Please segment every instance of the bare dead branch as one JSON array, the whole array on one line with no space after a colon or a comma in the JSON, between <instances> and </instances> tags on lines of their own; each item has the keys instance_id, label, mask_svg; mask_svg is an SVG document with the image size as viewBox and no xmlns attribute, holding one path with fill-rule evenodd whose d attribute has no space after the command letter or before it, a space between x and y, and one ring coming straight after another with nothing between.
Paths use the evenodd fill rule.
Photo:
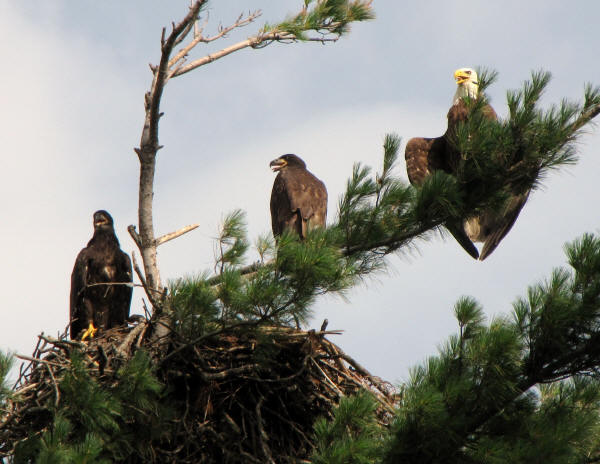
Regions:
<instances>
[{"instance_id":1,"label":"bare dead branch","mask_svg":"<svg viewBox=\"0 0 600 464\"><path fill-rule=\"evenodd\" d=\"M193 4L185 18L179 23L173 26L172 31L166 39L164 28L161 39L161 57L159 65L154 71L153 80L150 91L145 96L145 108L146 114L139 148L135 150L140 161L140 172L139 195L138 218L140 230L138 240L132 232L132 226L128 228L141 253L145 274L145 289L152 302L154 292L161 292L162 286L157 262L152 210L154 177L156 164L156 154L161 147L158 142L158 124L161 116L160 103L165 85L168 79L168 65L170 56L180 37L184 37L191 31L190 27L197 18L200 10L206 0L198 0Z\"/></svg>"},{"instance_id":2,"label":"bare dead branch","mask_svg":"<svg viewBox=\"0 0 600 464\"><path fill-rule=\"evenodd\" d=\"M177 36L173 45L173 48L179 45L185 39L196 23L197 19L198 18L196 18L185 26L181 33ZM192 6L189 8L193 8L193 4Z\"/></svg>"},{"instance_id":3,"label":"bare dead branch","mask_svg":"<svg viewBox=\"0 0 600 464\"><path fill-rule=\"evenodd\" d=\"M178 230L164 235L160 237L155 240L155 244L157 247L163 244L197 228L200 224L193 224L184 227Z\"/></svg>"},{"instance_id":4,"label":"bare dead branch","mask_svg":"<svg viewBox=\"0 0 600 464\"><path fill-rule=\"evenodd\" d=\"M272 32L270 33L263 33L239 42L216 52L195 60L184 66L180 66L171 72L170 77L176 77L191 71L197 68L213 62L233 53L248 47L255 48L259 48L273 42L283 42L287 41L292 42L299 40L293 33ZM338 40L338 36L330 37L308 38L302 40L317 42L334 42ZM220 37L215 36L215 39Z\"/></svg>"},{"instance_id":5,"label":"bare dead branch","mask_svg":"<svg viewBox=\"0 0 600 464\"><path fill-rule=\"evenodd\" d=\"M172 72L170 77L177 77L209 63L213 62L235 52L254 45L257 45L262 42L255 37L254 38L250 38L225 48L215 53L207 55L191 62L187 66L182 66Z\"/></svg>"},{"instance_id":6,"label":"bare dead branch","mask_svg":"<svg viewBox=\"0 0 600 464\"><path fill-rule=\"evenodd\" d=\"M136 287L142 287L144 286L139 284L135 284L132 282L96 282L98 283L94 283L86 284L86 286L79 292L81 293L87 288L91 287L102 286L125 286L133 288Z\"/></svg>"},{"instance_id":7,"label":"bare dead branch","mask_svg":"<svg viewBox=\"0 0 600 464\"><path fill-rule=\"evenodd\" d=\"M142 247L142 242L140 237L136 230L136 227L133 225L129 225L127 229L130 235L138 247Z\"/></svg>"},{"instance_id":8,"label":"bare dead branch","mask_svg":"<svg viewBox=\"0 0 600 464\"><path fill-rule=\"evenodd\" d=\"M219 33L209 37L204 37L200 31L196 33L193 40L179 51L169 62L169 68L172 68L175 64L188 55L193 48L200 43L209 43L224 37L234 29L245 26L251 23L263 14L260 9L248 14L247 18L243 18L242 15L231 25L220 30Z\"/></svg>"},{"instance_id":9,"label":"bare dead branch","mask_svg":"<svg viewBox=\"0 0 600 464\"><path fill-rule=\"evenodd\" d=\"M152 306L156 308L158 304L154 295L157 291L149 288L147 284L143 274L138 264L134 251L132 251L132 261L134 270L138 276L145 291L145 292L149 299Z\"/></svg>"},{"instance_id":10,"label":"bare dead branch","mask_svg":"<svg viewBox=\"0 0 600 464\"><path fill-rule=\"evenodd\" d=\"M133 250L132 252L132 259L133 267L141 282L145 289L147 290L146 282L143 274L140 269L135 256L135 252Z\"/></svg>"}]
</instances>

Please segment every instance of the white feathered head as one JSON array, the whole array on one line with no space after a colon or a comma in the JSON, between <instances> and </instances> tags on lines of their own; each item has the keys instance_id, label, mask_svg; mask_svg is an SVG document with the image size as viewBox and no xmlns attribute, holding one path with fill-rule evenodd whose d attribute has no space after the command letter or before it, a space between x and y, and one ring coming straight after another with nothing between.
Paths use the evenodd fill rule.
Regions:
<instances>
[{"instance_id":1,"label":"white feathered head","mask_svg":"<svg viewBox=\"0 0 600 464\"><path fill-rule=\"evenodd\" d=\"M467 96L474 99L478 96L479 85L478 78L476 71L470 68L460 68L453 73L457 84L457 89L453 100L453 104L458 103L462 98Z\"/></svg>"}]
</instances>

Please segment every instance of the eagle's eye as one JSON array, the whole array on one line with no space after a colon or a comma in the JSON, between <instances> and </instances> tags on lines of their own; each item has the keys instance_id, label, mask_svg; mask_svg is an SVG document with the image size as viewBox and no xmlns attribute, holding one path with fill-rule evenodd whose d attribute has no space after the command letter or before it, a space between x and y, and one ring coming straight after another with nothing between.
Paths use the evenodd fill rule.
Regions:
<instances>
[{"instance_id":1,"label":"eagle's eye","mask_svg":"<svg viewBox=\"0 0 600 464\"><path fill-rule=\"evenodd\" d=\"M467 70L466 73L467 75L471 75L471 71Z\"/></svg>"}]
</instances>

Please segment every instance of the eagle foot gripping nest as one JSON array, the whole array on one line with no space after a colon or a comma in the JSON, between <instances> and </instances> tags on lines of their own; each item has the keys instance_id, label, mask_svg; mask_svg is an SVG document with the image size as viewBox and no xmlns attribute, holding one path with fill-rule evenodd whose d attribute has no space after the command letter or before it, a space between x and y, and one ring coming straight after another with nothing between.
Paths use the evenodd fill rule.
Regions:
<instances>
[{"instance_id":1,"label":"eagle foot gripping nest","mask_svg":"<svg viewBox=\"0 0 600 464\"><path fill-rule=\"evenodd\" d=\"M104 389L116 383L119 370L139 348L152 355L156 378L165 386L161 401L173 410L167 431L149 443L151 462L256 463L272 462L283 463L299 462L309 457L313 448L312 427L318 417L330 417L341 397L353 394L364 388L370 391L379 402L378 418L385 425L391 420L397 394L391 385L372 375L324 336L336 331L304 331L281 327L262 327L249 330L230 329L195 344L172 341L167 353L154 349L149 332L150 323L142 322L132 327L120 327L106 331L88 344L61 338L57 339L41 335L32 357L20 356L30 364L21 370L13 396L0 416L0 457L10 456L18 443L35 431L39 434L51 427L53 413L61 404L61 381L70 368L73 349L81 352L89 374ZM147 462L132 457L128 462Z\"/></svg>"}]
</instances>

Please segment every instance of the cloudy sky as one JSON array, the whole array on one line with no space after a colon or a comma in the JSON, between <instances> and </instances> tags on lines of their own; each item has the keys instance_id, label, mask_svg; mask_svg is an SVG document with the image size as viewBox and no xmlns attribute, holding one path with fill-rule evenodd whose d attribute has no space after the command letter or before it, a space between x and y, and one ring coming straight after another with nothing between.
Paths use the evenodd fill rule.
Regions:
<instances>
[{"instance_id":1,"label":"cloudy sky","mask_svg":"<svg viewBox=\"0 0 600 464\"><path fill-rule=\"evenodd\" d=\"M439 136L445 129L445 116L454 92L453 70L464 66L493 68L501 74L488 93L499 115L506 115L505 92L520 86L533 70L546 69L554 74L543 104L580 99L586 81L600 85L600 65L594 19L600 14L600 3L593 1L445 1L401 2L374 0L377 20L354 26L350 34L335 44L274 44L261 50L245 50L169 82L162 102L161 143L155 189L155 224L157 236L191 223L200 223L199 229L158 249L163 280L196 273L213 266L213 238L224 214L238 207L246 210L251 238L270 229L269 198L273 177L267 162L283 153L297 153L328 186L332 214L354 162L380 167L384 133L397 132L405 141L414 136ZM129 0L29 2L6 0L0 2L0 54L4 61L0 87L2 148L0 195L2 213L0 331L0 348L30 355L40 331L55 335L67 325L70 275L76 255L92 235L91 215L96 209L107 209L114 217L123 249L130 253L135 247L125 228L137 220L138 161L132 149L138 145L143 121L143 96L152 78L147 64L158 62L161 28L184 16L190 1ZM346 331L334 341L374 373L391 381L406 380L410 367L436 352L438 345L456 330L451 308L460 295L471 295L480 300L490 318L508 312L514 299L565 261L562 245L584 232L600 230L597 212L600 130L589 130L579 144L579 165L550 175L531 197L514 228L491 257L483 263L472 260L452 239L435 238L391 260L389 270L349 293L348 301L326 296L315 306L314 328L327 316L331 328ZM265 22L276 22L301 7L301 0L234 0L210 3L206 32L215 32L220 24L229 25L243 11L262 9L262 18L228 38L197 52L199 56L252 35ZM141 312L141 292L135 294L131 312ZM405 178L403 160L397 173Z\"/></svg>"}]
</instances>

